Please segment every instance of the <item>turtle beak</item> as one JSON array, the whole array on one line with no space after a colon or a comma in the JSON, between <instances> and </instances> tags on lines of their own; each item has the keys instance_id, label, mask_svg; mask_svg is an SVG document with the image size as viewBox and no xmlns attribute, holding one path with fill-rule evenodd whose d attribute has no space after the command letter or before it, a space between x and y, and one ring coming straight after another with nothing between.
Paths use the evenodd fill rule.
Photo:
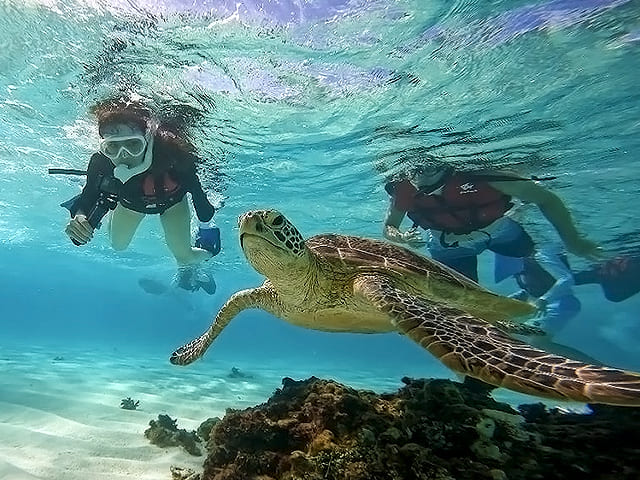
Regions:
<instances>
[{"instance_id":1,"label":"turtle beak","mask_svg":"<svg viewBox=\"0 0 640 480\"><path fill-rule=\"evenodd\" d=\"M256 212L251 211L243 214L238 217L239 236L241 248L245 248L243 244L245 235L254 235L262 233L264 229L261 216L256 214Z\"/></svg>"},{"instance_id":2,"label":"turtle beak","mask_svg":"<svg viewBox=\"0 0 640 480\"><path fill-rule=\"evenodd\" d=\"M247 213L240 215L238 221L239 230L241 235L246 233L253 234L261 234L264 230L263 217L256 212L247 212Z\"/></svg>"},{"instance_id":3,"label":"turtle beak","mask_svg":"<svg viewBox=\"0 0 640 480\"><path fill-rule=\"evenodd\" d=\"M237 223L239 228L242 229L243 225L246 223L247 218L251 216L251 212L246 212L238 216L238 221Z\"/></svg>"}]
</instances>

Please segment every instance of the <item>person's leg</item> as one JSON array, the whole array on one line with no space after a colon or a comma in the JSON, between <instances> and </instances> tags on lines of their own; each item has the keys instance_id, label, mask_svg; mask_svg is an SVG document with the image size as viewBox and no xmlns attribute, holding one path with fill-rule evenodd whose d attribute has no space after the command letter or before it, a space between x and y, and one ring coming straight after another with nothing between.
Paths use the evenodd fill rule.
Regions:
<instances>
[{"instance_id":1,"label":"person's leg","mask_svg":"<svg viewBox=\"0 0 640 480\"><path fill-rule=\"evenodd\" d=\"M520 224L509 218L503 218L501 228L493 233L487 245L488 249L503 256L519 258L529 257L533 254L535 247L534 241L526 232Z\"/></svg>"},{"instance_id":2,"label":"person's leg","mask_svg":"<svg viewBox=\"0 0 640 480\"><path fill-rule=\"evenodd\" d=\"M598 360L575 348L554 342L553 339L557 333L564 329L568 322L578 314L581 309L581 305L578 299L572 295L567 295L553 302L549 303L546 310L542 316L534 321L534 324L539 326L545 331L546 335L540 336L532 336L526 339L527 343L546 351L590 364L594 364L598 365L602 363Z\"/></svg>"},{"instance_id":3,"label":"person's leg","mask_svg":"<svg viewBox=\"0 0 640 480\"><path fill-rule=\"evenodd\" d=\"M118 204L110 216L108 227L109 235L112 248L119 251L125 250L129 245L140 223L145 215L131 210Z\"/></svg>"},{"instance_id":4,"label":"person's leg","mask_svg":"<svg viewBox=\"0 0 640 480\"><path fill-rule=\"evenodd\" d=\"M477 258L475 251L468 248L459 247L446 249L444 248L438 248L430 246L429 250L432 258L437 261L444 264L462 274L468 278L476 282L478 281Z\"/></svg>"},{"instance_id":5,"label":"person's leg","mask_svg":"<svg viewBox=\"0 0 640 480\"><path fill-rule=\"evenodd\" d=\"M554 342L552 336L533 336L523 339L523 340L533 346L542 350L574 360L593 365L602 365L603 362L574 347Z\"/></svg>"},{"instance_id":6,"label":"person's leg","mask_svg":"<svg viewBox=\"0 0 640 480\"><path fill-rule=\"evenodd\" d=\"M203 249L192 247L191 242L191 216L186 196L179 203L169 208L159 216L165 233L165 240L167 245L177 261L178 265L188 265L197 264L212 257L211 253Z\"/></svg>"}]
</instances>

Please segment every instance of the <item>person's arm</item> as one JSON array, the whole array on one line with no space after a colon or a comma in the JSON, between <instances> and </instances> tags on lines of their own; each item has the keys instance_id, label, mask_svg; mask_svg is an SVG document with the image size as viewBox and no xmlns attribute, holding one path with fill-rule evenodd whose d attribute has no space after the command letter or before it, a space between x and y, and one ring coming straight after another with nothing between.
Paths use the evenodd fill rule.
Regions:
<instances>
[{"instance_id":1,"label":"person's arm","mask_svg":"<svg viewBox=\"0 0 640 480\"><path fill-rule=\"evenodd\" d=\"M536 204L544 215L554 227L570 252L586 258L597 258L601 252L598 245L582 236L577 229L569 211L560 198L552 192L530 180L500 182L490 182L491 186L506 194L517 198L523 201Z\"/></svg>"},{"instance_id":2,"label":"person's arm","mask_svg":"<svg viewBox=\"0 0 640 480\"><path fill-rule=\"evenodd\" d=\"M405 216L406 212L398 209L392 203L389 208L387 215L384 222L383 233L384 237L393 242L408 244L413 247L418 248L424 246L425 243L419 231L413 228L402 233L399 228Z\"/></svg>"},{"instance_id":3,"label":"person's arm","mask_svg":"<svg viewBox=\"0 0 640 480\"><path fill-rule=\"evenodd\" d=\"M79 215L87 215L92 210L96 203L100 192L100 179L104 176L110 175L110 163L108 159L96 153L91 158L87 168L87 181L83 188L78 200L70 211L72 217Z\"/></svg>"},{"instance_id":4,"label":"person's arm","mask_svg":"<svg viewBox=\"0 0 640 480\"><path fill-rule=\"evenodd\" d=\"M387 240L398 243L405 243L412 247L417 248L423 247L426 243L417 228L411 228L405 232L400 231L400 225L406 213L397 209L392 205L391 205L385 219L384 226L382 233Z\"/></svg>"},{"instance_id":5,"label":"person's arm","mask_svg":"<svg viewBox=\"0 0 640 480\"><path fill-rule=\"evenodd\" d=\"M400 243L403 243L403 235L399 228L405 216L405 212L397 209L391 204L384 221L383 236L389 240Z\"/></svg>"},{"instance_id":6,"label":"person's arm","mask_svg":"<svg viewBox=\"0 0 640 480\"><path fill-rule=\"evenodd\" d=\"M416 228L412 228L404 232L400 231L400 226L406 214L407 208L410 203L406 196L397 190L397 185L390 183L384 188L390 196L390 205L384 221L383 232L383 236L389 240L398 243L408 244L415 248L423 247L425 243L420 233Z\"/></svg>"},{"instance_id":7,"label":"person's arm","mask_svg":"<svg viewBox=\"0 0 640 480\"><path fill-rule=\"evenodd\" d=\"M195 162L193 162L186 173L186 183L191 194L194 207L197 216L200 221L204 223L210 222L214 215L215 209L208 199L206 194L204 191L196 171Z\"/></svg>"},{"instance_id":8,"label":"person's arm","mask_svg":"<svg viewBox=\"0 0 640 480\"><path fill-rule=\"evenodd\" d=\"M76 245L83 245L87 243L92 239L94 230L87 217L96 204L100 191L100 181L103 176L111 174L111 165L108 159L98 154L94 154L91 158L87 170L87 181L79 197L73 204L70 209L71 219L65 228L65 232Z\"/></svg>"},{"instance_id":9,"label":"person's arm","mask_svg":"<svg viewBox=\"0 0 640 480\"><path fill-rule=\"evenodd\" d=\"M214 256L220 252L221 246L220 230L215 225L212 220L215 213L215 209L207 197L198 178L195 165L195 156L192 161L189 168L186 173L188 189L191 193L193 204L200 223L195 239L195 246L207 250Z\"/></svg>"}]
</instances>

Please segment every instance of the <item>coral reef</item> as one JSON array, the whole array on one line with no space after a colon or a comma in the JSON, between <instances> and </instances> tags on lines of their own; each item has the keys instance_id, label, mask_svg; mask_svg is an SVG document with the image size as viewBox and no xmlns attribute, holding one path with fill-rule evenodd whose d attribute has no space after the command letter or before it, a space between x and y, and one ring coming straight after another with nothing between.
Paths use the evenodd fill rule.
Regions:
<instances>
[{"instance_id":1,"label":"coral reef","mask_svg":"<svg viewBox=\"0 0 640 480\"><path fill-rule=\"evenodd\" d=\"M150 427L144 432L145 437L152 443L160 447L181 446L190 454L196 456L203 455L199 445L201 441L195 431L190 432L184 429L178 429L177 424L177 419L175 420L168 415L160 414L157 420L151 420L149 423Z\"/></svg>"},{"instance_id":2,"label":"coral reef","mask_svg":"<svg viewBox=\"0 0 640 480\"><path fill-rule=\"evenodd\" d=\"M134 401L131 397L128 397L121 400L121 406L119 406L123 409L130 410L136 410L139 405L139 400Z\"/></svg>"},{"instance_id":3,"label":"coral reef","mask_svg":"<svg viewBox=\"0 0 640 480\"><path fill-rule=\"evenodd\" d=\"M522 406L519 412L489 397L490 388L472 383L461 384L445 380L421 380L403 379L404 386L397 393L379 395L369 391L355 390L335 382L313 378L303 381L283 379L283 384L265 404L241 411L231 410L211 429L207 445L208 454L200 480L339 480L423 480L484 479L509 480L590 478L595 479L640 479L640 409L595 406L593 415L568 414L539 405Z\"/></svg>"},{"instance_id":4,"label":"coral reef","mask_svg":"<svg viewBox=\"0 0 640 480\"><path fill-rule=\"evenodd\" d=\"M198 427L197 432L198 437L207 442L209 438L210 433L213 428L221 419L218 417L211 417L206 420Z\"/></svg>"}]
</instances>

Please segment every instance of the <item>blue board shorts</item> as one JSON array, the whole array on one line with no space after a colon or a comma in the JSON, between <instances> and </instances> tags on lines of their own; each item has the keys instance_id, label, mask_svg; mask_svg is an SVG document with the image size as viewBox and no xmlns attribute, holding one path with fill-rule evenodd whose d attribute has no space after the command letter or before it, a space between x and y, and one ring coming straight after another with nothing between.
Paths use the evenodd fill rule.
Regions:
<instances>
[{"instance_id":1,"label":"blue board shorts","mask_svg":"<svg viewBox=\"0 0 640 480\"><path fill-rule=\"evenodd\" d=\"M534 250L535 243L519 223L508 217L503 217L485 229L466 235L443 235L437 231L430 231L430 236L427 247L433 259L437 260L473 280L478 282L477 263L477 255L487 250L509 257L522 258L530 256Z\"/></svg>"}]
</instances>

